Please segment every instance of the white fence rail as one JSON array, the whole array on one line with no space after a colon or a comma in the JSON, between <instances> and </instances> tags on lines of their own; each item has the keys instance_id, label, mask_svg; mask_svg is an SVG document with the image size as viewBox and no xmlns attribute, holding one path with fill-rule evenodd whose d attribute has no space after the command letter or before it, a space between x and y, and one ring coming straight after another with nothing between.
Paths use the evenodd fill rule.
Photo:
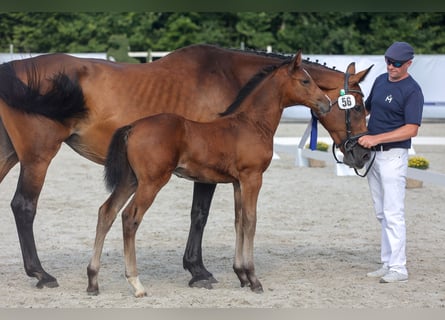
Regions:
<instances>
[{"instance_id":1,"label":"white fence rail","mask_svg":"<svg viewBox=\"0 0 445 320\"><path fill-rule=\"evenodd\" d=\"M334 158L332 152L324 152L305 148L305 146L310 134L311 123L310 121L302 137L274 137L274 152L279 153L281 152L289 154L295 155L295 166L308 166L308 158L310 158L336 164L336 172L338 176L355 175L355 171L344 164L338 164ZM412 168L408 168L407 175L408 177L430 183L445 187L445 174L434 172L430 170L423 170ZM445 145L445 138L441 137L413 137L413 145L425 144L430 145ZM332 138L327 137L319 137L317 141L322 141L332 145ZM339 152L336 154L340 161L343 155ZM414 153L414 149L410 149L411 154Z\"/></svg>"}]
</instances>

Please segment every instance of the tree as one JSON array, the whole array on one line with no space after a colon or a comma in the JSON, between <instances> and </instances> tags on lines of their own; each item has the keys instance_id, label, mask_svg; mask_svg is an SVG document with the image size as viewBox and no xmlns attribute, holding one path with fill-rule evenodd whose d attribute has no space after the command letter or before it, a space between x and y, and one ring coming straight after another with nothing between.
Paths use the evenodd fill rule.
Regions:
<instances>
[{"instance_id":1,"label":"tree","mask_svg":"<svg viewBox=\"0 0 445 320\"><path fill-rule=\"evenodd\" d=\"M125 35L112 35L109 40L109 47L107 51L107 59L113 60L119 62L136 63L140 62L138 60L128 56L129 48L129 41Z\"/></svg>"},{"instance_id":2,"label":"tree","mask_svg":"<svg viewBox=\"0 0 445 320\"><path fill-rule=\"evenodd\" d=\"M84 13L56 12L16 12L14 13L0 13L0 51L9 52L9 44L13 44L15 52L107 52L111 35L122 35L126 37L131 51L142 51L153 50L168 51L192 44L199 43L215 44L225 47L239 47L242 41L246 48L265 50L268 45L272 46L274 51L292 53L301 48L306 54L382 54L391 42L396 40L410 42L419 54L445 53L445 13L439 12L406 13L344 12L244 12L237 13L227 12L88 12Z\"/></svg>"}]
</instances>

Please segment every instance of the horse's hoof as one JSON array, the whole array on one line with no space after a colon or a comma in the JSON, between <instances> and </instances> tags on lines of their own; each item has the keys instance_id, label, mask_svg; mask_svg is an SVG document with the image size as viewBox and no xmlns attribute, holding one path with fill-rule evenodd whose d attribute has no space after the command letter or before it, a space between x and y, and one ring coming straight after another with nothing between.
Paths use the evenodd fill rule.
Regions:
<instances>
[{"instance_id":1,"label":"horse's hoof","mask_svg":"<svg viewBox=\"0 0 445 320\"><path fill-rule=\"evenodd\" d=\"M208 279L209 282L213 284L214 283L218 283L218 279L217 281L213 276L210 276Z\"/></svg>"},{"instance_id":2,"label":"horse's hoof","mask_svg":"<svg viewBox=\"0 0 445 320\"><path fill-rule=\"evenodd\" d=\"M190 280L189 285L189 286L194 288L198 288L213 289L212 283L211 281L206 279L201 279L203 280L199 280L191 282Z\"/></svg>"},{"instance_id":3,"label":"horse's hoof","mask_svg":"<svg viewBox=\"0 0 445 320\"><path fill-rule=\"evenodd\" d=\"M87 294L90 296L98 296L99 294L99 289L97 288L87 288Z\"/></svg>"},{"instance_id":4,"label":"horse's hoof","mask_svg":"<svg viewBox=\"0 0 445 320\"><path fill-rule=\"evenodd\" d=\"M213 289L213 288L212 284L217 283L219 282L211 275L207 277L200 277L196 276L191 279L188 284L189 284L189 287L204 288L209 289Z\"/></svg>"},{"instance_id":5,"label":"horse's hoof","mask_svg":"<svg viewBox=\"0 0 445 320\"><path fill-rule=\"evenodd\" d=\"M45 287L50 288L55 288L59 286L59 285L56 279L54 278L50 280L44 279L40 280L36 285L37 288L41 289Z\"/></svg>"}]
</instances>

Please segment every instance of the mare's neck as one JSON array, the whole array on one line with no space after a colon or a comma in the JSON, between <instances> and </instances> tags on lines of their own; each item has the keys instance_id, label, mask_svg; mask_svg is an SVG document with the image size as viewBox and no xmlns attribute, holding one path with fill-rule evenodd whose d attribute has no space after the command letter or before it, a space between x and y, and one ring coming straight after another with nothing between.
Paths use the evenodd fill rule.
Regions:
<instances>
[{"instance_id":1,"label":"mare's neck","mask_svg":"<svg viewBox=\"0 0 445 320\"><path fill-rule=\"evenodd\" d=\"M304 67L308 72L316 83L323 91L327 91L334 90L338 92L339 88L334 84L343 83L344 79L344 73L338 70L334 70L324 66L312 63L307 62Z\"/></svg>"}]
</instances>

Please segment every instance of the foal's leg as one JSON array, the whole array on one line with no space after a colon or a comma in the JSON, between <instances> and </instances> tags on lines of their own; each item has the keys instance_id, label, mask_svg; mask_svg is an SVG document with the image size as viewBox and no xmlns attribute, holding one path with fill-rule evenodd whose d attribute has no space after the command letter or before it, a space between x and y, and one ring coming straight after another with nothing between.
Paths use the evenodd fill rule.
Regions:
<instances>
[{"instance_id":1,"label":"foal's leg","mask_svg":"<svg viewBox=\"0 0 445 320\"><path fill-rule=\"evenodd\" d=\"M242 260L235 261L236 265L234 266L234 270L243 270L250 284L251 290L258 293L263 292L262 286L255 273L253 249L254 251L254 239L256 228L256 217L257 201L262 181L262 176L260 175L249 176L242 180L240 185L241 191L242 215L241 224L242 226L239 232L243 235L242 240ZM244 276L243 272L239 271L237 273L240 278ZM236 258L238 258L239 250L238 248ZM237 247L241 244L237 243Z\"/></svg>"},{"instance_id":2,"label":"foal's leg","mask_svg":"<svg viewBox=\"0 0 445 320\"><path fill-rule=\"evenodd\" d=\"M134 196L128 205L124 210L122 216L123 231L124 243L125 273L127 280L133 288L135 297L142 297L147 295L145 289L139 279L137 270L135 246L135 235L145 213L153 202L156 195L162 187L168 180L167 178L163 183L146 185L140 181Z\"/></svg>"},{"instance_id":3,"label":"foal's leg","mask_svg":"<svg viewBox=\"0 0 445 320\"><path fill-rule=\"evenodd\" d=\"M183 258L183 267L189 271L192 275L192 278L189 282L189 286L211 289L212 287L212 283L217 283L217 281L209 271L204 266L202 258L202 241L204 230L207 220L212 199L217 184L198 183L199 182L194 182L193 201L191 211L191 221L189 234L187 243Z\"/></svg>"},{"instance_id":4,"label":"foal's leg","mask_svg":"<svg viewBox=\"0 0 445 320\"><path fill-rule=\"evenodd\" d=\"M234 191L235 217L235 229L236 233L235 252L235 256L233 266L234 271L238 277L240 281L241 287L249 285L249 281L245 272L242 266L243 258L243 248L244 236L242 228L243 223L242 208L241 191L239 183L233 183Z\"/></svg>"},{"instance_id":5,"label":"foal's leg","mask_svg":"<svg viewBox=\"0 0 445 320\"><path fill-rule=\"evenodd\" d=\"M109 231L118 213L134 191L135 187L123 187L115 190L106 201L99 209L97 226L96 229L96 236L93 251L93 255L87 268L88 282L87 291L89 295L97 295L99 292L98 279L98 275L100 267L100 260L106 235Z\"/></svg>"}]
</instances>

